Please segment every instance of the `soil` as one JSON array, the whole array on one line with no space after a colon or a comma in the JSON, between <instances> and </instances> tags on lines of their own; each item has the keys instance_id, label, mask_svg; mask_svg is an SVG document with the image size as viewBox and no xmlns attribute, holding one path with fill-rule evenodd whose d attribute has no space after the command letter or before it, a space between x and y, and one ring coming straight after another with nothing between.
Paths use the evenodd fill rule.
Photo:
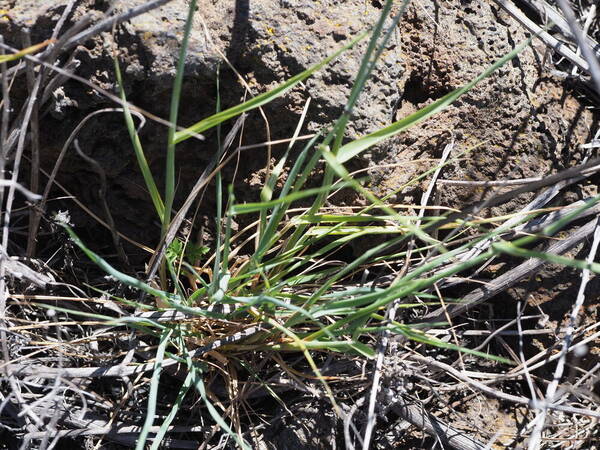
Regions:
<instances>
[{"instance_id":1,"label":"soil","mask_svg":"<svg viewBox=\"0 0 600 450\"><path fill-rule=\"evenodd\" d=\"M379 196L390 195L395 203L418 204L428 182L406 185L418 175L436 166L445 145L453 142L452 161L440 177L451 180L498 180L543 176L580 163L589 154L580 146L591 141L598 129L598 115L579 86L553 74L555 67L544 45L536 40L520 55L435 117L360 155L346 166L352 171L365 169L370 177L368 186ZM316 63L377 21L382 3L362 0L205 0L196 14L186 61L179 125L186 126L216 112L218 79L222 109L238 104L245 97L265 92ZM530 35L492 0L424 0L410 3L360 98L347 131L347 139L357 138L409 115L465 84ZM62 62L72 57L77 75L114 94L118 94L113 59L113 42L117 48L128 101L157 116L168 117L172 84L187 12L187 1L176 0L93 38L60 56ZM121 113L108 112L90 120L77 135L80 147L103 168L106 178L106 199L119 232L153 249L160 237L160 225L147 194ZM246 119L243 143L248 145L292 136L306 101L312 99L303 134L327 127L341 114L367 44L365 40L297 88L263 108L266 120L256 111ZM69 191L53 190L47 214L67 209L82 239L113 262L117 259L109 232L65 195L74 196L104 220L98 172L70 147L56 179ZM73 79L56 86L39 112L44 115L39 137L42 169L51 172L64 143L79 123L95 110L116 107L113 101ZM542 311L555 330L562 328L577 289L578 271L548 265L543 271L513 288L491 303L495 319L513 317L518 299L527 303L532 311ZM344 439L331 416L330 403L304 400L289 406L296 415L286 416L259 439L263 448L329 448ZM10 20L0 21L0 32L9 46L22 47L22 32L29 29L33 43L49 38L68 0L3 0L0 8L10 11ZM519 411L490 400L487 404L466 403L454 408L454 425L474 432L485 441L500 429L510 436L522 423ZM177 147L177 205L181 203L215 152L217 135L211 130L202 141L190 139ZM235 184L237 201L257 201L268 156L263 148L250 150L224 169L224 177ZM166 127L149 121L140 134L147 158L160 188L164 181ZM389 414L376 439L378 448L426 448L433 441L423 440L416 429L405 430ZM438 189L436 201L443 206L460 207L504 190L445 186ZM96 21L112 4L103 0L77 0L66 29L90 12ZM590 285L583 325L599 322L600 291L597 279ZM557 198L555 203L570 202L598 194L597 177ZM44 221L37 257L45 260L64 246L52 239L50 225ZM206 241L210 244L215 199L206 194L198 218L206 225ZM124 242L131 272L141 271L149 256L137 247ZM514 212L527 203L534 194L525 194L487 212L490 216ZM579 367L590 369L597 362L600 346L595 342ZM530 355L549 347L550 339L536 338L527 343ZM332 200L334 207L360 204L361 198L341 195ZM15 87L13 106L18 111L27 93L26 86ZM464 398L447 396L433 401L441 411ZM138 5L139 0L117 1L117 11ZM569 255L584 259L588 246L583 244ZM361 242L352 247L356 255L373 242ZM273 159L286 147L274 146ZM483 276L494 277L496 272L489 270Z\"/></svg>"}]
</instances>

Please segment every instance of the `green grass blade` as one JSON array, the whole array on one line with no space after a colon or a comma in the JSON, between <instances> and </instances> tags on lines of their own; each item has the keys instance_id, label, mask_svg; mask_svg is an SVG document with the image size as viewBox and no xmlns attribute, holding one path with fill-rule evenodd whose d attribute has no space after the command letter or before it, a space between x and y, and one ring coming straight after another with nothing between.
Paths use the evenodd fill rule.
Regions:
<instances>
[{"instance_id":1,"label":"green grass blade","mask_svg":"<svg viewBox=\"0 0 600 450\"><path fill-rule=\"evenodd\" d=\"M49 45L55 42L52 38L42 42L31 46L21 50L15 53L7 55L0 55L0 63L4 63L16 60L22 58L27 55L34 53L48 45Z\"/></svg>"},{"instance_id":2,"label":"green grass blade","mask_svg":"<svg viewBox=\"0 0 600 450\"><path fill-rule=\"evenodd\" d=\"M405 227L389 225L387 226L342 226L334 228L327 226L314 226L307 231L307 236L322 236L353 235L357 233L373 235L382 234L404 234L408 231Z\"/></svg>"},{"instance_id":3,"label":"green grass blade","mask_svg":"<svg viewBox=\"0 0 600 450\"><path fill-rule=\"evenodd\" d=\"M333 146L334 154L340 148L342 140L344 136L346 127L351 117L353 109L369 78L379 58L385 49L387 44L393 33L397 28L399 22L403 15L409 0L404 0L392 20L385 34L379 43L378 42L383 31L386 21L392 10L394 0L386 0L374 29L369 43L364 55L342 115L336 123L333 133L335 140ZM329 145L330 141L326 141L322 144Z\"/></svg>"},{"instance_id":4,"label":"green grass blade","mask_svg":"<svg viewBox=\"0 0 600 450\"><path fill-rule=\"evenodd\" d=\"M218 278L220 271L221 259L222 255L221 250L222 246L223 220L223 195L222 176L221 171L218 171L215 177L215 189L216 211L216 232L215 253L213 269L214 281ZM216 95L216 112L217 114L221 112L220 82L220 68L217 66ZM218 153L217 164L220 160L224 150L222 145L221 134L221 126L217 124L217 143ZM218 288L218 283L213 282L209 290L210 295L214 295Z\"/></svg>"},{"instance_id":5,"label":"green grass blade","mask_svg":"<svg viewBox=\"0 0 600 450\"><path fill-rule=\"evenodd\" d=\"M202 399L209 413L217 425L218 425L234 439L239 446L246 450L252 450L252 447L233 431L221 416L209 399L203 381L202 372L193 362L189 356L189 354L186 350L186 359L189 369L194 376L193 381L194 386Z\"/></svg>"},{"instance_id":6,"label":"green grass blade","mask_svg":"<svg viewBox=\"0 0 600 450\"><path fill-rule=\"evenodd\" d=\"M191 137L196 134L201 133L216 126L221 123L243 113L257 108L281 96L314 73L322 68L365 37L368 33L363 33L354 39L330 56L306 70L288 80L269 92L259 95L247 101L207 118L184 130L179 131L174 134L174 144L179 143Z\"/></svg>"},{"instance_id":7,"label":"green grass blade","mask_svg":"<svg viewBox=\"0 0 600 450\"><path fill-rule=\"evenodd\" d=\"M138 289L163 300L171 307L182 312L197 316L223 319L225 316L219 313L211 312L198 308L189 307L182 304L179 296L172 294L153 288L145 283L135 278L125 274L115 269L102 258L86 247L80 239L71 228L65 224L61 224L68 233L73 241L86 255L93 262L100 268L110 275L114 277L119 281L131 287Z\"/></svg>"},{"instance_id":8,"label":"green grass blade","mask_svg":"<svg viewBox=\"0 0 600 450\"><path fill-rule=\"evenodd\" d=\"M479 357L496 361L510 365L514 365L514 362L505 358L478 351L473 350L440 340L421 331L413 329L409 326L397 322L393 322L388 328L389 330L402 335L416 342L420 342L430 346L457 351ZM385 321L385 317L375 314L372 316L378 320Z\"/></svg>"},{"instance_id":9,"label":"green grass blade","mask_svg":"<svg viewBox=\"0 0 600 450\"><path fill-rule=\"evenodd\" d=\"M492 247L497 254L502 253L527 259L532 258L540 259L549 263L558 264L583 270L588 270L595 273L600 274L600 263L589 263L584 260L573 259L556 254L524 249L507 242L503 242L492 243Z\"/></svg>"},{"instance_id":10,"label":"green grass blade","mask_svg":"<svg viewBox=\"0 0 600 450\"><path fill-rule=\"evenodd\" d=\"M173 91L171 98L168 136L166 160L165 197L165 210L162 223L162 232L165 234L170 223L175 191L175 144L176 126L178 118L179 103L181 94L188 44L193 22L193 18L196 8L197 0L189 0L188 14L185 25L183 37L178 60L176 74L173 85Z\"/></svg>"},{"instance_id":11,"label":"green grass blade","mask_svg":"<svg viewBox=\"0 0 600 450\"><path fill-rule=\"evenodd\" d=\"M385 22L391 11L393 4L393 0L386 0L378 21L374 28L371 38L366 51L364 55L351 91L343 112L335 124L333 129L321 144L320 148L328 148L332 145L334 155L337 155L338 151L341 146L345 133L346 126L350 119L355 104L363 90L366 83L371 74L380 55L384 51L385 47L403 14L408 1L404 0L397 15L393 19L391 24L383 38L378 44L379 39L383 30ZM320 194L310 209L309 214L313 214L319 210L324 204L326 198L326 194ZM326 165L322 185L328 185L332 183L334 176L334 171L330 165ZM305 226L300 226L295 234L291 237L291 244L295 246L295 241L303 234Z\"/></svg>"},{"instance_id":12,"label":"green grass blade","mask_svg":"<svg viewBox=\"0 0 600 450\"><path fill-rule=\"evenodd\" d=\"M263 211L274 206L291 203L300 199L316 195L325 192L330 192L333 186L329 185L316 188L312 188L290 194L284 197L269 201L254 203L237 204L233 206L232 213L237 215ZM342 183L337 185L341 187L346 187L350 185L350 183Z\"/></svg>"},{"instance_id":13,"label":"green grass blade","mask_svg":"<svg viewBox=\"0 0 600 450\"><path fill-rule=\"evenodd\" d=\"M337 158L340 163L344 163L369 148L395 135L420 122L439 112L470 90L477 84L520 53L524 49L531 43L531 37L512 51L498 60L478 76L464 86L457 89L431 104L391 125L375 132L353 141L341 147L337 153Z\"/></svg>"},{"instance_id":14,"label":"green grass blade","mask_svg":"<svg viewBox=\"0 0 600 450\"><path fill-rule=\"evenodd\" d=\"M109 263L85 246L81 240L69 225L65 224L61 224L75 244L86 254L86 256L100 268L113 277L129 286L133 287L140 290L169 302L179 302L179 297L172 295L160 290L153 288L145 283L135 278L125 274L113 268Z\"/></svg>"},{"instance_id":15,"label":"green grass blade","mask_svg":"<svg viewBox=\"0 0 600 450\"><path fill-rule=\"evenodd\" d=\"M174 419L180 408L184 398L188 391L191 386L194 375L192 372L189 372L178 394L174 404L164 421L156 435L151 446L150 450L158 450L163 439L167 432L170 425Z\"/></svg>"},{"instance_id":16,"label":"green grass blade","mask_svg":"<svg viewBox=\"0 0 600 450\"><path fill-rule=\"evenodd\" d=\"M375 354L374 350L364 344L358 342L348 341L301 341L301 343L292 342L281 344L275 344L268 348L277 351L300 351L304 350L331 351L357 354L369 358L373 358Z\"/></svg>"},{"instance_id":17,"label":"green grass blade","mask_svg":"<svg viewBox=\"0 0 600 450\"><path fill-rule=\"evenodd\" d=\"M104 322L108 326L129 326L147 335L159 337L167 327L164 326L157 322L150 320L141 318L129 317L113 318L113 317L65 308L60 307L53 305L49 305L37 303L31 303L31 304L41 308L58 311L73 315L95 319Z\"/></svg>"},{"instance_id":18,"label":"green grass blade","mask_svg":"<svg viewBox=\"0 0 600 450\"><path fill-rule=\"evenodd\" d=\"M150 427L152 427L156 413L156 407L158 390L161 372L162 372L162 362L164 358L165 350L168 343L169 345L172 330L167 330L161 337L157 352L154 370L150 385L150 389L148 399L148 406L146 418L136 445L136 450L144 450Z\"/></svg>"},{"instance_id":19,"label":"green grass blade","mask_svg":"<svg viewBox=\"0 0 600 450\"><path fill-rule=\"evenodd\" d=\"M318 154L314 155L304 167L304 165L309 153L320 137L319 133L307 143L298 157L289 173L278 198L283 198L291 192L293 193L302 189L309 174L316 165L319 159ZM253 258L256 264L260 263L264 255L273 244L278 241L279 235L276 230L280 225L289 205L285 203L274 207L271 213L271 217L264 232L261 234L257 248ZM282 251L284 251L292 245L288 242Z\"/></svg>"},{"instance_id":20,"label":"green grass blade","mask_svg":"<svg viewBox=\"0 0 600 450\"><path fill-rule=\"evenodd\" d=\"M115 57L114 62L117 81L119 88L119 92L123 107L123 112L126 125L134 151L136 156L137 162L143 177L154 207L162 224L164 213L164 204L145 156L145 154L130 111L123 85L122 77L117 57Z\"/></svg>"},{"instance_id":21,"label":"green grass blade","mask_svg":"<svg viewBox=\"0 0 600 450\"><path fill-rule=\"evenodd\" d=\"M284 169L285 164L287 161L290 153L299 135L305 120L310 104L310 96L304 107L292 138L284 154L271 172L267 181L260 194L260 198L262 202L269 201L272 199L274 189L277 182ZM264 233L267 226L267 210L260 211L259 226L259 236L263 236Z\"/></svg>"},{"instance_id":22,"label":"green grass blade","mask_svg":"<svg viewBox=\"0 0 600 450\"><path fill-rule=\"evenodd\" d=\"M158 450L167 432L170 425L180 409L184 399L195 378L195 374L194 371L189 371L178 393L175 401L169 413L161 425L161 426L155 437L150 450ZM180 345L184 346L185 342L180 334L178 338Z\"/></svg>"}]
</instances>

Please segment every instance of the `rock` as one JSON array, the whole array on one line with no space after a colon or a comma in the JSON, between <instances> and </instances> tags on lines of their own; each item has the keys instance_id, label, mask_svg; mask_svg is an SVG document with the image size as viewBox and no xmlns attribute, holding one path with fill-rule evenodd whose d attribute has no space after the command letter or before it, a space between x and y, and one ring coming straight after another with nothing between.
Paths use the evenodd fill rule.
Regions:
<instances>
[{"instance_id":1,"label":"rock","mask_svg":"<svg viewBox=\"0 0 600 450\"><path fill-rule=\"evenodd\" d=\"M538 176L580 161L584 155L578 146L590 139L593 116L562 81L549 76L542 48L538 44L526 50L440 114L348 162L349 169L370 168L372 190L381 196L395 192L397 202L417 201L426 184L406 184L435 165L443 147L453 139L456 146L451 156L459 159L442 172L442 178L482 180ZM315 64L376 22L381 3L358 0L255 0L205 0L195 13L186 64L179 124L188 125L216 112L216 79L219 72L222 108L230 107L249 97L228 62L244 77L253 94L263 93ZM425 0L409 5L357 103L346 134L348 140L372 132L414 112L464 84L528 37L521 27L494 5L482 0ZM171 89L188 10L188 1L176 0L117 27L115 35L127 96L136 105L163 118L168 117ZM156 226L138 226L156 221L120 114L114 114L108 122L89 123L81 133L80 141L90 155L107 166L109 202L114 207L117 223L146 243L159 232ZM314 131L332 123L342 112L367 45L366 39L300 86L265 107L271 139L290 138L307 97L313 98L304 130ZM55 91L41 130L44 165L49 171L65 139L85 115L100 108L116 106L111 100L74 81L69 81ZM5 40L20 47L20 30L30 27L35 43L48 38L68 1L9 1L11 21L0 24ZM117 95L110 33L105 32L69 52L79 63L76 74ZM189 140L178 146L178 202L187 193L216 149L213 129L204 142ZM94 172L71 151L59 178L87 201L97 204L95 183L79 179ZM166 134L165 127L149 122L142 132L142 142L153 172L162 186ZM441 201L454 207L482 196L481 190L466 188L440 189ZM244 144L266 141L269 135L260 115L255 110L246 121ZM99 0L78 1L64 30L88 12L99 16L107 10L107 3ZM254 179L266 162L265 151L258 149L242 162L240 179ZM241 190L239 200L257 200L258 187ZM133 0L118 3L116 13L140 3ZM527 199L518 198L503 210L515 209ZM74 214L74 221L92 226L93 221ZM231 179L236 170L228 167L223 174ZM356 201L356 196L341 199L342 203ZM120 209L135 208L133 215Z\"/></svg>"}]
</instances>

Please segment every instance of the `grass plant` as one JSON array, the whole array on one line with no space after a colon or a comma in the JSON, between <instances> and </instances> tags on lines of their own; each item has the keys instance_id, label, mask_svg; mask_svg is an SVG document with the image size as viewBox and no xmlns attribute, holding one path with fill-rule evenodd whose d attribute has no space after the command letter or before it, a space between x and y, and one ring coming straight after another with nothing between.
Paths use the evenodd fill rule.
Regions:
<instances>
[{"instance_id":1,"label":"grass plant","mask_svg":"<svg viewBox=\"0 0 600 450\"><path fill-rule=\"evenodd\" d=\"M119 62L115 58L115 68L125 121L136 158L164 237L172 223L176 186L176 144L216 128L215 167L226 157L220 126L279 98L364 39L369 40L343 114L330 126L303 144L298 138L311 105L308 101L285 152L269 171L259 198L255 203L236 203L235 186L226 184L219 170L215 171L216 245L207 252L188 241L176 240L168 243L170 250L162 262L160 285L154 285L123 273L87 247L68 224L62 224L73 241L99 268L123 284L146 293L145 301L112 299L146 312L176 311L191 320L166 322L134 315L117 319L94 316L115 326L129 326L158 340L144 421L136 448L143 449L152 437L151 449L157 449L179 411L186 396L195 389L213 420L241 448L251 448L234 413L215 403L207 392L205 382L208 366L192 357L198 342L232 336L253 326L259 327L243 341L222 346L233 354L242 348L276 355L283 361L288 352L300 353L322 385L335 411L343 416L328 381L319 368L319 355L342 355L370 359L376 356L377 333L388 332L413 342L493 360L511 367L515 360L445 341L426 332L432 324L408 324L386 318L385 311L390 307L414 309L439 305L438 289L455 276L471 273L503 254L525 259L534 258L600 274L600 264L543 252L534 247L548 237L555 235L600 201L599 195L537 232L509 243L502 238L547 210L538 209L518 215L482 218L478 210L452 211L423 217L402 213L397 205L372 193L366 180L353 176L344 165L364 152L438 113L521 53L530 43L523 42L468 83L395 123L355 140L346 139L346 129L356 105L408 2L404 1L392 19L393 0L386 0L379 20L369 32L356 37L333 54L275 88L223 111L217 86L217 112L181 131L177 127L187 49L196 0L191 0L172 91L166 152L165 185L162 194L150 169L126 98ZM156 412L164 361L176 360L187 369L176 399L157 432L150 429L157 423ZM352 189L369 205L345 214L328 209L328 200L338 189ZM351 260L342 261L339 254L354 242L377 235L387 238ZM399 275L379 284L368 275L369 271L377 272L381 266L405 266ZM253 228L237 233L233 228L234 219L250 214ZM318 168L324 169L319 187L306 187ZM424 179L456 159L441 163L419 176ZM465 260L460 257L482 248L475 256ZM461 299L445 299L446 304L460 304ZM440 240L437 233L443 229L448 236ZM415 243L408 251L405 245Z\"/></svg>"}]
</instances>

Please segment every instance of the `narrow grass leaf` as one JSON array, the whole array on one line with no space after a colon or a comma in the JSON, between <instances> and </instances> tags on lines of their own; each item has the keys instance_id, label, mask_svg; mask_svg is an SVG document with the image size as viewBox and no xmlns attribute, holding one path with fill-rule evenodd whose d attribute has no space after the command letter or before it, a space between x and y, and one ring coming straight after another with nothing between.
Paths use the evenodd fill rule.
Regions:
<instances>
[{"instance_id":1,"label":"narrow grass leaf","mask_svg":"<svg viewBox=\"0 0 600 450\"><path fill-rule=\"evenodd\" d=\"M209 413L217 425L218 425L234 439L239 446L246 450L252 450L252 447L232 430L208 398L202 377L202 372L200 372L198 368L194 366L189 356L187 358L188 362L188 366L194 375L194 380L193 382L196 389L203 401Z\"/></svg>"},{"instance_id":2,"label":"narrow grass leaf","mask_svg":"<svg viewBox=\"0 0 600 450\"><path fill-rule=\"evenodd\" d=\"M55 39L49 39L40 43L33 45L22 50L16 53L7 55L0 55L0 63L4 63L16 60L21 58L27 55L34 53L43 48L55 42Z\"/></svg>"},{"instance_id":3,"label":"narrow grass leaf","mask_svg":"<svg viewBox=\"0 0 600 450\"><path fill-rule=\"evenodd\" d=\"M470 90L477 84L520 53L531 42L531 38L497 61L478 76L464 86L455 90L429 105L414 113L389 126L351 142L342 146L337 153L337 158L340 163L344 163L369 148L395 135L420 122L441 111L461 96Z\"/></svg>"},{"instance_id":4,"label":"narrow grass leaf","mask_svg":"<svg viewBox=\"0 0 600 450\"><path fill-rule=\"evenodd\" d=\"M189 371L178 393L175 401L169 413L161 425L160 428L155 437L150 450L158 450L167 432L170 425L180 409L184 399L195 378L195 374L194 371ZM185 345L185 341L180 344Z\"/></svg>"},{"instance_id":5,"label":"narrow grass leaf","mask_svg":"<svg viewBox=\"0 0 600 450\"><path fill-rule=\"evenodd\" d=\"M146 418L136 445L136 450L144 450L150 427L153 425L156 413L156 406L160 377L162 370L162 362L164 358L165 350L168 343L169 345L172 330L168 330L162 334L160 342L157 351L154 370L150 385L150 389L148 397L148 405Z\"/></svg>"},{"instance_id":6,"label":"narrow grass leaf","mask_svg":"<svg viewBox=\"0 0 600 450\"><path fill-rule=\"evenodd\" d=\"M373 358L375 354L374 350L364 344L356 342L344 341L302 341L301 343L293 342L281 344L276 344L268 348L277 351L298 351L307 350L330 351L359 354L368 358Z\"/></svg>"},{"instance_id":7,"label":"narrow grass leaf","mask_svg":"<svg viewBox=\"0 0 600 450\"><path fill-rule=\"evenodd\" d=\"M598 274L600 274L600 263L588 263L587 261L568 258L560 255L532 250L524 249L507 242L499 242L492 244L492 248L498 253L505 253L514 256L525 258L535 258L545 261L549 263L558 264L583 270L588 270Z\"/></svg>"},{"instance_id":8,"label":"narrow grass leaf","mask_svg":"<svg viewBox=\"0 0 600 450\"><path fill-rule=\"evenodd\" d=\"M122 101L123 112L126 125L137 161L138 165L143 177L154 207L162 223L164 214L164 205L145 155L139 136L138 132L135 127L133 119L126 96L119 63L116 55L114 58L114 64L118 88L119 86L119 94Z\"/></svg>"},{"instance_id":9,"label":"narrow grass leaf","mask_svg":"<svg viewBox=\"0 0 600 450\"><path fill-rule=\"evenodd\" d=\"M165 170L165 207L162 224L162 231L163 235L167 232L171 219L171 211L173 204L175 193L175 143L176 125L178 120L179 104L180 100L188 46L193 23L193 17L196 11L196 6L197 0L189 0L188 11L178 58L176 72L173 84L173 91L171 96L169 120L171 125L168 130L166 159Z\"/></svg>"},{"instance_id":10,"label":"narrow grass leaf","mask_svg":"<svg viewBox=\"0 0 600 450\"><path fill-rule=\"evenodd\" d=\"M368 34L364 33L354 39L330 56L306 70L288 80L269 92L259 95L243 103L209 117L184 130L176 132L174 136L174 142L179 143L197 134L208 130L225 121L266 104L283 95L299 83L304 80L336 58L342 53L352 47Z\"/></svg>"},{"instance_id":11,"label":"narrow grass leaf","mask_svg":"<svg viewBox=\"0 0 600 450\"><path fill-rule=\"evenodd\" d=\"M258 212L282 204L286 204L308 197L316 195L323 192L327 192L331 191L332 186L330 185L320 187L307 189L299 192L295 192L284 197L269 201L263 202L239 204L234 205L232 209L232 213L237 215ZM350 183L342 183L340 187L346 187L350 185Z\"/></svg>"},{"instance_id":12,"label":"narrow grass leaf","mask_svg":"<svg viewBox=\"0 0 600 450\"><path fill-rule=\"evenodd\" d=\"M275 186L281 175L284 169L285 164L303 126L310 103L310 97L309 97L303 109L302 113L295 130L292 138L284 154L271 172L268 179L260 193L260 198L262 202L269 201L272 199L273 193ZM259 228L259 237L258 241L260 241L260 236L263 236L267 225L267 210L260 211Z\"/></svg>"},{"instance_id":13,"label":"narrow grass leaf","mask_svg":"<svg viewBox=\"0 0 600 450\"><path fill-rule=\"evenodd\" d=\"M139 289L149 294L170 302L179 302L179 297L173 295L157 289L153 288L145 283L135 278L125 274L115 269L102 258L85 246L81 240L69 225L65 224L61 224L75 244L86 254L86 256L100 268L113 277L129 286Z\"/></svg>"},{"instance_id":14,"label":"narrow grass leaf","mask_svg":"<svg viewBox=\"0 0 600 450\"><path fill-rule=\"evenodd\" d=\"M333 229L332 227L316 226L310 229L307 233L307 235L314 236L321 236L325 235L329 236L340 235L353 235L357 233L372 235L379 234L401 234L409 232L405 227L397 226L365 226L359 227L343 226Z\"/></svg>"},{"instance_id":15,"label":"narrow grass leaf","mask_svg":"<svg viewBox=\"0 0 600 450\"><path fill-rule=\"evenodd\" d=\"M490 354L469 349L468 348L442 341L431 336L426 335L424 332L418 331L410 327L394 322L393 326L390 326L390 329L394 330L396 333L401 334L410 339L416 342L420 342L435 347L457 351L510 365L514 365L514 362L505 358ZM377 315L375 316L380 320L384 320L383 316Z\"/></svg>"}]
</instances>

